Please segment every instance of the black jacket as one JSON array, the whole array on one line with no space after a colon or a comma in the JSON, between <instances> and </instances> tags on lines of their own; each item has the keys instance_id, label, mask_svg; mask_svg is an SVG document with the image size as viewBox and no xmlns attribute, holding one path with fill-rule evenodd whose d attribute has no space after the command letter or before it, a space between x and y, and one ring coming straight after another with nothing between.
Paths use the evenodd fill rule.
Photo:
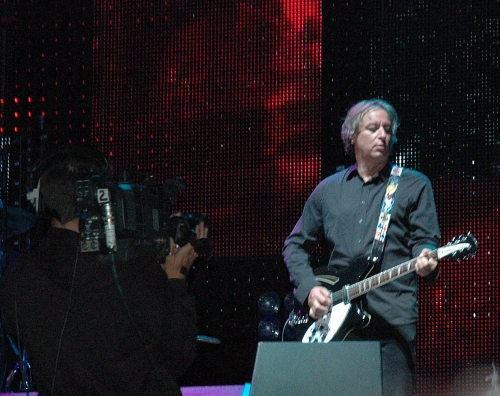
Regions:
<instances>
[{"instance_id":1,"label":"black jacket","mask_svg":"<svg viewBox=\"0 0 500 396\"><path fill-rule=\"evenodd\" d=\"M79 253L79 235L75 232L57 228L50 230L37 249L7 271L0 281L0 309L7 331L17 338L17 325L22 345L26 346L36 388L40 395L177 395L181 392L175 380L188 369L196 354L196 323L194 301L187 293L185 280L169 279L151 254L145 253L134 261L113 263L110 258L91 253Z\"/></svg>"}]
</instances>

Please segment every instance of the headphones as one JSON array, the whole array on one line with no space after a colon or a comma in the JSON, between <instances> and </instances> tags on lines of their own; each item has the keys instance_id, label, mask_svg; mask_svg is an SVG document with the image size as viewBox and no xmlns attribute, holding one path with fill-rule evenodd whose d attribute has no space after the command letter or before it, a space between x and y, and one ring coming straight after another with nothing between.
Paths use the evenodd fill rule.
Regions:
<instances>
[{"instance_id":1,"label":"headphones","mask_svg":"<svg viewBox=\"0 0 500 396\"><path fill-rule=\"evenodd\" d=\"M83 164L81 169L76 170L75 175L81 174L81 178L89 177L87 175L103 175L107 173L109 169L109 164L104 154L88 145L84 144L76 143L74 144L65 144L46 154L42 154L41 158L33 165L31 172L33 180L37 180L37 185L28 192L26 196L35 210L35 214L39 214L42 209L40 194L40 182L44 173L56 165L71 161L80 162Z\"/></svg>"}]
</instances>

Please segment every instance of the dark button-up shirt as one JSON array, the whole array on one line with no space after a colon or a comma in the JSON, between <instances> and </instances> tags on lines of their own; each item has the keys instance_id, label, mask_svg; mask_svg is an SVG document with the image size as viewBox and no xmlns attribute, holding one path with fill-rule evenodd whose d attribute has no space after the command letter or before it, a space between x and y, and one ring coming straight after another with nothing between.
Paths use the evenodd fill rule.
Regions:
<instances>
[{"instance_id":1,"label":"dark button-up shirt","mask_svg":"<svg viewBox=\"0 0 500 396\"><path fill-rule=\"evenodd\" d=\"M359 175L355 165L324 179L315 189L306 202L302 215L284 244L283 255L292 280L296 287L296 298L301 302L305 302L311 289L319 284L315 279L310 263L310 255L324 235L325 248L331 251L329 265L340 269L347 268L355 258L370 256L376 229L392 165L388 164L382 171L365 183ZM428 178L420 172L405 168L399 182L392 211L383 254L379 270L384 270L409 260L419 255L423 248L436 249L439 245L440 232L432 187ZM367 309L380 315L393 325L415 323L417 314L417 287L416 274L413 272L367 293Z\"/></svg>"}]
</instances>

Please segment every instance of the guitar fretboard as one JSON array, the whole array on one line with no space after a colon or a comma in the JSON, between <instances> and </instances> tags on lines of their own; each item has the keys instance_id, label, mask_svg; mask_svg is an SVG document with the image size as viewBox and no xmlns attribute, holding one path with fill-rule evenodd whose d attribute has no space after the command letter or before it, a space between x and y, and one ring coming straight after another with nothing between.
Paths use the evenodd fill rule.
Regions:
<instances>
[{"instance_id":1,"label":"guitar fretboard","mask_svg":"<svg viewBox=\"0 0 500 396\"><path fill-rule=\"evenodd\" d=\"M388 283L405 275L415 271L415 265L417 260L416 258L379 273L347 287L347 293L349 301L350 301L367 293L372 290Z\"/></svg>"},{"instance_id":2,"label":"guitar fretboard","mask_svg":"<svg viewBox=\"0 0 500 396\"><path fill-rule=\"evenodd\" d=\"M374 289L384 285L390 282L414 271L418 258L414 258L410 260L388 269L351 285L347 285L342 288L331 295L332 301L334 305L340 302L349 303L354 299L363 295ZM477 241L469 232L466 237L448 244L448 245L429 252L428 255L439 259L447 257L453 257L458 260L467 254L474 255L477 248Z\"/></svg>"}]
</instances>

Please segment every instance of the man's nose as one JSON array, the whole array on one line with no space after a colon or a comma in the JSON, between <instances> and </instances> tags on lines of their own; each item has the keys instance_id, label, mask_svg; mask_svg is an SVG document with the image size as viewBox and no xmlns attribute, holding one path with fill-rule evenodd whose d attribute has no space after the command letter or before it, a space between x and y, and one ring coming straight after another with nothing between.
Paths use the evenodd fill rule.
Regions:
<instances>
[{"instance_id":1,"label":"man's nose","mask_svg":"<svg viewBox=\"0 0 500 396\"><path fill-rule=\"evenodd\" d=\"M378 130L378 137L383 140L387 139L386 138L389 134L384 127L381 126Z\"/></svg>"}]
</instances>

